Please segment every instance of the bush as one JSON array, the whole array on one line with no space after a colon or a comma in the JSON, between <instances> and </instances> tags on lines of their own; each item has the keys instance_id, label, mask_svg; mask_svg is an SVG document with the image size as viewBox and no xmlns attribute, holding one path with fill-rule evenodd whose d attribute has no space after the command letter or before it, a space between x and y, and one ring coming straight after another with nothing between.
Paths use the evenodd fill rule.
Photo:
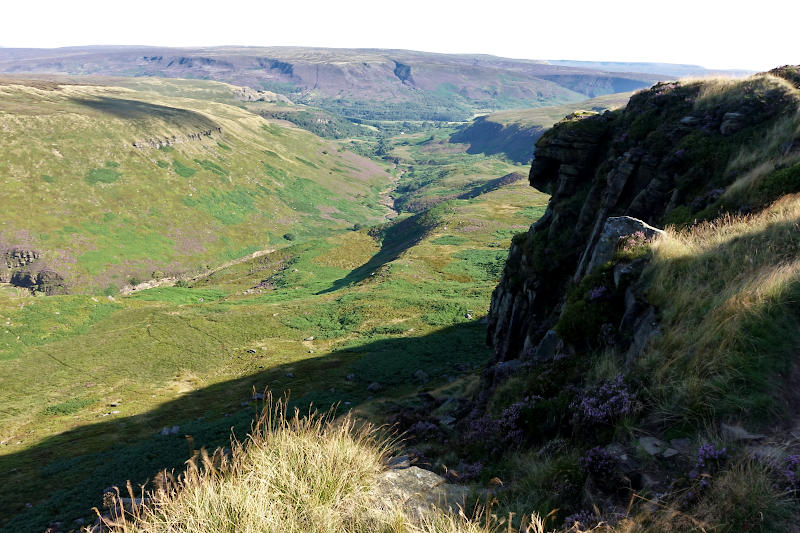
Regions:
<instances>
[{"instance_id":1,"label":"bush","mask_svg":"<svg viewBox=\"0 0 800 533\"><path fill-rule=\"evenodd\" d=\"M288 241L292 241L296 240L296 237L294 233L285 233L282 238Z\"/></svg>"},{"instance_id":2,"label":"bush","mask_svg":"<svg viewBox=\"0 0 800 533\"><path fill-rule=\"evenodd\" d=\"M622 417L635 414L639 408L639 403L636 397L624 383L622 375L618 375L614 380L605 380L594 386L588 388L581 392L571 405L574 413L574 423L579 424L594 425L614 423Z\"/></svg>"}]
</instances>

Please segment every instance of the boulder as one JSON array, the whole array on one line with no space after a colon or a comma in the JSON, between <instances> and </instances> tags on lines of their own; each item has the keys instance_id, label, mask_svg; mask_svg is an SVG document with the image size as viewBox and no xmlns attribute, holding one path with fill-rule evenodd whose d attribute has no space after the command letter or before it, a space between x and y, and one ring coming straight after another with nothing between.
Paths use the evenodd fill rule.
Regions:
<instances>
[{"instance_id":1,"label":"boulder","mask_svg":"<svg viewBox=\"0 0 800 533\"><path fill-rule=\"evenodd\" d=\"M651 436L641 437L638 442L642 449L647 453L652 456L658 455L664 452L666 448L666 444L659 439Z\"/></svg>"},{"instance_id":2,"label":"boulder","mask_svg":"<svg viewBox=\"0 0 800 533\"><path fill-rule=\"evenodd\" d=\"M727 112L723 117L720 127L720 133L724 135L729 135L737 132L745 126L745 116L743 113L735 112Z\"/></svg>"},{"instance_id":3,"label":"boulder","mask_svg":"<svg viewBox=\"0 0 800 533\"><path fill-rule=\"evenodd\" d=\"M642 234L647 242L664 233L663 231L648 224L641 220L627 216L609 217L606 221L598 239L593 248L590 260L581 275L588 274L598 267L612 260L622 238L632 235Z\"/></svg>"},{"instance_id":4,"label":"boulder","mask_svg":"<svg viewBox=\"0 0 800 533\"><path fill-rule=\"evenodd\" d=\"M395 470L399 470L409 468L411 467L410 458L406 455L401 455L390 458L386 461L386 465L388 469Z\"/></svg>"},{"instance_id":5,"label":"boulder","mask_svg":"<svg viewBox=\"0 0 800 533\"><path fill-rule=\"evenodd\" d=\"M464 506L468 491L467 487L447 483L444 478L434 473L415 466L405 468L388 470L381 475L377 488L380 495L390 502L402 505L408 512L420 518L424 517L433 508L437 507L457 511L460 506Z\"/></svg>"},{"instance_id":6,"label":"boulder","mask_svg":"<svg viewBox=\"0 0 800 533\"><path fill-rule=\"evenodd\" d=\"M741 426L722 423L721 426L721 432L723 437L731 441L737 442L761 440L767 437L765 436L767 435L751 433Z\"/></svg>"}]
</instances>

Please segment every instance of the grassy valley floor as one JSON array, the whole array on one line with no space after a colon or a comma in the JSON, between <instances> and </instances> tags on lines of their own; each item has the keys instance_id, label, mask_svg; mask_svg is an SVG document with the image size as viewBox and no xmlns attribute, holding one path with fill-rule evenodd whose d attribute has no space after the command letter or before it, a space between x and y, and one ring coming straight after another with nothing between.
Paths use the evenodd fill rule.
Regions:
<instances>
[{"instance_id":1,"label":"grassy valley floor","mask_svg":"<svg viewBox=\"0 0 800 533\"><path fill-rule=\"evenodd\" d=\"M547 197L520 180L475 189L520 167L481 156L458 155L459 145L446 145L443 133L434 133L432 142L423 136L414 147L401 138L390 140L392 156L402 159L397 172L401 184L409 183L407 167L460 166L461 172L426 194L438 198L436 208L399 216L392 224L341 232L327 238L304 237L269 254L231 266L192 283L137 292L130 296L81 294L43 297L5 285L0 292L0 443L0 472L5 481L0 488L0 518L4 531L37 531L53 519L67 524L77 517L91 518L91 507L99 504L103 489L113 484L142 483L164 468L180 468L196 449L226 445L232 430L243 438L260 407L260 391L290 392L293 406L338 404L380 422L392 407L413 400L421 390L453 395L472 386L474 372L488 360L482 321L505 260L511 237L543 212ZM474 192L458 199L463 190Z\"/></svg>"}]
</instances>

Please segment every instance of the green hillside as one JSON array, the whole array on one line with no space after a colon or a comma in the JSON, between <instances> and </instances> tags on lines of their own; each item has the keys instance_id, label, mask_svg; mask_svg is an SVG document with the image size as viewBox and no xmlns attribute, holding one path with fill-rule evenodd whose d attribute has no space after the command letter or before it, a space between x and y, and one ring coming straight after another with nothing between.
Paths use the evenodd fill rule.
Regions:
<instances>
[{"instance_id":1,"label":"green hillside","mask_svg":"<svg viewBox=\"0 0 800 533\"><path fill-rule=\"evenodd\" d=\"M155 80L128 82L135 90L103 84L8 80L0 82L0 130L4 135L0 153L0 172L4 179L0 247L35 250L40 258L28 269L53 271L63 278L67 290L115 291L129 281L202 269L260 250L287 244L287 237L305 239L359 223L381 221L386 210L379 205L379 194L389 186L389 176L381 167L296 128L272 123L243 109L213 100L232 100L228 86L220 83L160 81Z\"/></svg>"},{"instance_id":2,"label":"green hillside","mask_svg":"<svg viewBox=\"0 0 800 533\"><path fill-rule=\"evenodd\" d=\"M544 132L566 116L580 111L597 112L624 107L633 92L611 94L569 104L523 109L501 111L478 117L471 122L463 126L451 136L450 141L457 143L469 144L468 154L504 155L511 160L520 163L529 163L532 157L534 143Z\"/></svg>"},{"instance_id":3,"label":"green hillside","mask_svg":"<svg viewBox=\"0 0 800 533\"><path fill-rule=\"evenodd\" d=\"M439 396L458 394L473 382L472 372L486 362L490 353L481 346L485 328L479 321L485 315L513 233L522 229L546 201L546 196L518 182L470 199L452 201L418 215L401 217L392 224L294 244L267 255L226 268L187 287L161 287L114 299L80 295L37 297L7 286L0 295L0 316L7 332L0 346L0 394L0 471L7 473L0 489L2 527L16 531L33 531L48 520L87 517L107 485L146 481L162 468L179 468L191 453L184 435L191 435L190 447L225 445L232 425L241 437L246 434L259 402L250 402L254 390L290 391L295 405L340 403L378 421L404 405L415 405L420 389ZM163 427L180 426L178 435L160 435Z\"/></svg>"}]
</instances>

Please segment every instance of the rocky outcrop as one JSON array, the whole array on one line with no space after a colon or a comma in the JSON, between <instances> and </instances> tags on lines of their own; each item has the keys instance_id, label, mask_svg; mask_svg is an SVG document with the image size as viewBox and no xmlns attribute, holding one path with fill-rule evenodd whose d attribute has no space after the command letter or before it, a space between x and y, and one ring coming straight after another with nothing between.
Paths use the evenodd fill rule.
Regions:
<instances>
[{"instance_id":1,"label":"rocky outcrop","mask_svg":"<svg viewBox=\"0 0 800 533\"><path fill-rule=\"evenodd\" d=\"M150 148L158 149L166 146L170 146L184 142L199 141L205 138L210 138L215 134L221 134L222 130L219 126L211 129L190 133L184 136L169 136L161 138L154 138L136 141L132 143L133 147L141 149Z\"/></svg>"},{"instance_id":2,"label":"rocky outcrop","mask_svg":"<svg viewBox=\"0 0 800 533\"><path fill-rule=\"evenodd\" d=\"M0 283L8 283L12 285L48 294L61 294L67 292L67 285L63 276L42 264L40 251L28 247L14 246L4 250L0 249Z\"/></svg>"},{"instance_id":3,"label":"rocky outcrop","mask_svg":"<svg viewBox=\"0 0 800 533\"><path fill-rule=\"evenodd\" d=\"M233 86L232 90L234 98L240 101L247 102L254 102L258 101L267 102L281 102L289 104L292 104L291 100L284 96L270 91L256 90L249 87L239 87Z\"/></svg>"},{"instance_id":4,"label":"rocky outcrop","mask_svg":"<svg viewBox=\"0 0 800 533\"><path fill-rule=\"evenodd\" d=\"M39 251L25 247L15 246L0 251L0 283L11 283L12 279L19 270L31 265L39 260Z\"/></svg>"},{"instance_id":5,"label":"rocky outcrop","mask_svg":"<svg viewBox=\"0 0 800 533\"><path fill-rule=\"evenodd\" d=\"M654 237L666 223L691 223L693 219L714 216L722 207L722 193L738 176L729 171L728 163L744 149L755 150L778 120L797 112L797 97L785 83L768 76L758 76L727 87L724 98L711 96L702 83L662 83L634 95L625 109L613 112L570 115L538 139L529 177L531 185L552 195L546 214L525 233L514 237L500 284L493 293L486 340L494 349L496 363L553 351L556 325L563 321L568 292L612 260L625 236L632 236L634 247ZM658 331L654 311L634 285L641 268L623 261L613 273L615 284L625 277L616 305L622 315L610 318L606 339L619 338L632 345L630 358ZM797 139L789 138L779 148L763 146L776 157ZM784 68L787 79L797 71ZM576 347L560 346L567 351Z\"/></svg>"},{"instance_id":6,"label":"rocky outcrop","mask_svg":"<svg viewBox=\"0 0 800 533\"><path fill-rule=\"evenodd\" d=\"M593 247L586 246L574 279L579 280L589 273L612 260L619 246L620 240L629 236L639 239L642 244L664 233L661 229L655 228L640 220L632 217L624 216L620 217L609 217L605 222L599 237ZM587 260L591 250L591 259Z\"/></svg>"}]
</instances>

